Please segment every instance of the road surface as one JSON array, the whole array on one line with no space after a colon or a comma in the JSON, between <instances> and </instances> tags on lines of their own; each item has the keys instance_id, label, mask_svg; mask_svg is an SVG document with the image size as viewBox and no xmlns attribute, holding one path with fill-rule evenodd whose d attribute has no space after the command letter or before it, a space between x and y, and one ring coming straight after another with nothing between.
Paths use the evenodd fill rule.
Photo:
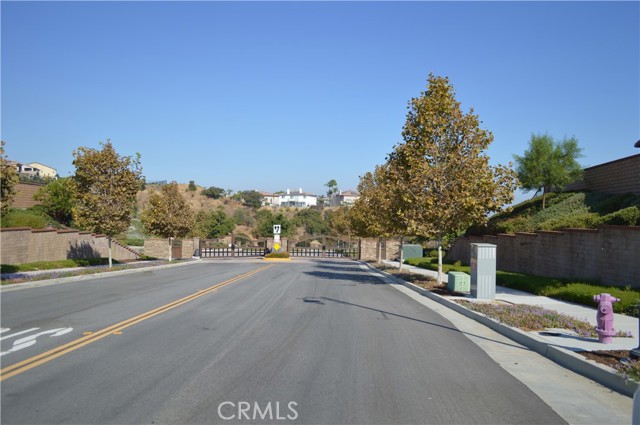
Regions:
<instances>
[{"instance_id":1,"label":"road surface","mask_svg":"<svg viewBox=\"0 0 640 425\"><path fill-rule=\"evenodd\" d=\"M270 263L249 260L200 262L192 265L2 293L2 378L2 424L202 424L233 423L364 424L478 424L548 424L565 422L539 398L507 372L445 319L370 274L356 262L335 260Z\"/></svg>"}]
</instances>

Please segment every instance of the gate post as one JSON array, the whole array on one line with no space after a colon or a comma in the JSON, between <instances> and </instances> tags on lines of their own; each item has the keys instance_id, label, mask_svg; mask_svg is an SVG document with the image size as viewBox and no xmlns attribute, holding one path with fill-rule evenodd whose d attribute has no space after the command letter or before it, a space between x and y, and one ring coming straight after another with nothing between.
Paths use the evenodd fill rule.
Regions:
<instances>
[{"instance_id":1,"label":"gate post","mask_svg":"<svg viewBox=\"0 0 640 425\"><path fill-rule=\"evenodd\" d=\"M326 238L324 235L323 238L322 243L323 241L322 248L322 258L326 258Z\"/></svg>"}]
</instances>

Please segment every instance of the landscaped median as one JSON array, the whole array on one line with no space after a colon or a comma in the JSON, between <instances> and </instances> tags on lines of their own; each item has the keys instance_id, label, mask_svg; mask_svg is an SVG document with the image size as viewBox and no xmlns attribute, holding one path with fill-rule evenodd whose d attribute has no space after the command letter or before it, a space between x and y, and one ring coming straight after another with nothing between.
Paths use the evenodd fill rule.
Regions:
<instances>
[{"instance_id":1,"label":"landscaped median","mask_svg":"<svg viewBox=\"0 0 640 425\"><path fill-rule=\"evenodd\" d=\"M572 280L528 275L521 273L501 271L497 270L496 275L496 285L527 292L538 295L570 302L590 307L594 307L593 296L603 293L607 293L621 300L613 305L615 312L634 316L638 315L638 300L640 300L640 291L629 287L620 287L603 285L593 282L583 282ZM406 260L406 264L434 271L438 270L437 258L426 257ZM443 272L458 271L470 274L470 266L461 264L460 260L455 262L443 264Z\"/></svg>"},{"instance_id":2,"label":"landscaped median","mask_svg":"<svg viewBox=\"0 0 640 425\"><path fill-rule=\"evenodd\" d=\"M637 381L640 376L640 362L626 358L616 369L607 365L615 365L610 361L602 362L602 356L594 355L587 358L580 354L552 343L537 335L534 331L543 330L548 327L569 327L580 338L582 331L586 334L589 324L582 324L577 319L531 307L503 306L496 308L503 313L493 315L491 305L497 304L483 303L479 306L458 297L464 294L453 293L447 290L445 285L438 285L433 278L404 271L399 271L386 265L373 264L372 266L392 282L399 283L416 292L486 326L499 333L557 363L562 366L597 382L631 398L638 387ZM531 311L528 313L518 310L527 308ZM508 318L514 319L511 323ZM631 336L625 334L619 336Z\"/></svg>"},{"instance_id":3,"label":"landscaped median","mask_svg":"<svg viewBox=\"0 0 640 425\"><path fill-rule=\"evenodd\" d=\"M275 253L270 253L265 255L263 259L264 261L281 262L291 261L290 254L287 252L277 252Z\"/></svg>"}]
</instances>

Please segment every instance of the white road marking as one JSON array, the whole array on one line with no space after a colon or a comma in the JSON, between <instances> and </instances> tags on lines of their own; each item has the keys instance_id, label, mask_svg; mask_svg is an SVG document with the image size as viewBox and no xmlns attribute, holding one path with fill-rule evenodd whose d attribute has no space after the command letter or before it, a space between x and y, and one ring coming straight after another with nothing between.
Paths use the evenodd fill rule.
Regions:
<instances>
[{"instance_id":1,"label":"white road marking","mask_svg":"<svg viewBox=\"0 0 640 425\"><path fill-rule=\"evenodd\" d=\"M36 338L43 335L47 335L51 334L50 337L54 337L63 335L72 331L74 328L58 328L55 329L44 331L18 339L13 343L13 347L7 351L0 352L0 357L10 353L15 352L33 345L36 343ZM23 334L40 328L34 328L29 330L16 333L10 336L12 336Z\"/></svg>"},{"instance_id":2,"label":"white road marking","mask_svg":"<svg viewBox=\"0 0 640 425\"><path fill-rule=\"evenodd\" d=\"M40 329L38 328L32 328L30 329L15 333L15 334L6 335L6 336L0 338L0 341L14 337L20 335L34 331Z\"/></svg>"}]
</instances>

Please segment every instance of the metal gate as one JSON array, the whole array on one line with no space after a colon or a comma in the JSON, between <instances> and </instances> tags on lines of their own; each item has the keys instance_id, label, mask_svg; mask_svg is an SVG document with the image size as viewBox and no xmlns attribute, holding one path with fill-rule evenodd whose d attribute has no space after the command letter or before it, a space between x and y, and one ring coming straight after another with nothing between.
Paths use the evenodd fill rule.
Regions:
<instances>
[{"instance_id":1,"label":"metal gate","mask_svg":"<svg viewBox=\"0 0 640 425\"><path fill-rule=\"evenodd\" d=\"M352 241L334 237L320 236L318 237L312 237L304 239L298 241L288 242L288 251L292 257L305 257L328 258L352 258L359 259L360 247L359 241Z\"/></svg>"},{"instance_id":2,"label":"metal gate","mask_svg":"<svg viewBox=\"0 0 640 425\"><path fill-rule=\"evenodd\" d=\"M266 241L251 241L254 243L236 245L236 238L232 236L232 242L230 243L217 239L211 240L201 240L200 245L200 254L201 258L237 257L262 257L265 253Z\"/></svg>"}]
</instances>

